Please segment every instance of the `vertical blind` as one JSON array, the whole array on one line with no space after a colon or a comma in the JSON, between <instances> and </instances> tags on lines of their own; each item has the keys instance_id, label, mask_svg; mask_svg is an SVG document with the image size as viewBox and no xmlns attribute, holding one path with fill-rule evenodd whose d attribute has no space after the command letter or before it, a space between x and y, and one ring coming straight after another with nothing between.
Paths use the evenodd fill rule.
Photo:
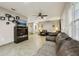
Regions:
<instances>
[{"instance_id":1,"label":"vertical blind","mask_svg":"<svg viewBox=\"0 0 79 59\"><path fill-rule=\"evenodd\" d=\"M62 16L61 20L62 18L61 22L61 26L62 30L61 28L62 32L64 32L70 36L71 37L79 41L79 2L73 2L75 3L71 3L67 4L62 15Z\"/></svg>"},{"instance_id":2,"label":"vertical blind","mask_svg":"<svg viewBox=\"0 0 79 59\"><path fill-rule=\"evenodd\" d=\"M72 37L77 40L79 40L79 3L77 2L76 2L71 5L73 6L72 8L73 12L72 10Z\"/></svg>"}]
</instances>

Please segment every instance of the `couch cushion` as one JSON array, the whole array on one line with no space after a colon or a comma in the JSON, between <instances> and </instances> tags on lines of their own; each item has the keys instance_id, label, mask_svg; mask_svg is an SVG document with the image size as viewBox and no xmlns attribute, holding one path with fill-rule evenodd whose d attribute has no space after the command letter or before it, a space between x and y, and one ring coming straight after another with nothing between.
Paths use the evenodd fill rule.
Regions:
<instances>
[{"instance_id":1,"label":"couch cushion","mask_svg":"<svg viewBox=\"0 0 79 59\"><path fill-rule=\"evenodd\" d=\"M56 39L56 51L57 55L64 56L69 56L67 55L76 56L74 55L79 56L79 41L74 40L67 35L68 34L63 33L59 33Z\"/></svg>"}]
</instances>

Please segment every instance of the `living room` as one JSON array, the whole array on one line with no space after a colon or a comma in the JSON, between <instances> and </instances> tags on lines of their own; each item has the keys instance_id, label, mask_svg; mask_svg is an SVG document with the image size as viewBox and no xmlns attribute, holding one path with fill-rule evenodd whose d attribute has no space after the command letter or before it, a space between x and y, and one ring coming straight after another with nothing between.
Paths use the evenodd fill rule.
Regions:
<instances>
[{"instance_id":1,"label":"living room","mask_svg":"<svg viewBox=\"0 0 79 59\"><path fill-rule=\"evenodd\" d=\"M79 55L78 53L78 49L74 48L74 50L67 50L65 48L69 49L68 47L77 47L78 48L78 46L77 46L79 42L78 42L79 40L78 39L79 39L79 36L78 35L79 35L79 31L78 31L79 27L78 26L79 23L78 23L78 18L79 18L78 14L79 15L79 6L78 5L79 5L79 3L78 2L74 2L74 3L73 2L0 2L0 12L1 14L0 14L0 51L1 53L0 53L0 56L58 56L61 55L62 56L62 55L65 55L68 56L68 55L71 55L72 56L72 55L76 55L76 56ZM66 45L66 46L64 46L65 44L70 44L70 45ZM67 39L67 43L65 43ZM64 42L65 44L61 43ZM64 52L67 51L68 53ZM66 47L63 49L63 47ZM74 52L74 51L77 51L77 52ZM72 45L71 43L73 43ZM65 39L65 42L64 42ZM71 40L71 39L73 39ZM63 51L61 52L61 51ZM69 43L68 42L69 42ZM62 44L62 45L61 45ZM71 52L72 51L72 52Z\"/></svg>"}]
</instances>

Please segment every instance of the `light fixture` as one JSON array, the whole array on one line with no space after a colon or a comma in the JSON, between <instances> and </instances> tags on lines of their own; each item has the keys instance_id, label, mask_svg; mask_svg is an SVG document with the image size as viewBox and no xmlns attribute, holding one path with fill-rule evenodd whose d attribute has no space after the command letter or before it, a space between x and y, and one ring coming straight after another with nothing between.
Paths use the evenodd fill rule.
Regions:
<instances>
[{"instance_id":1,"label":"light fixture","mask_svg":"<svg viewBox=\"0 0 79 59\"><path fill-rule=\"evenodd\" d=\"M55 30L58 31L58 27L56 27Z\"/></svg>"},{"instance_id":2,"label":"light fixture","mask_svg":"<svg viewBox=\"0 0 79 59\"><path fill-rule=\"evenodd\" d=\"M14 8L11 8L11 10L16 11Z\"/></svg>"}]
</instances>

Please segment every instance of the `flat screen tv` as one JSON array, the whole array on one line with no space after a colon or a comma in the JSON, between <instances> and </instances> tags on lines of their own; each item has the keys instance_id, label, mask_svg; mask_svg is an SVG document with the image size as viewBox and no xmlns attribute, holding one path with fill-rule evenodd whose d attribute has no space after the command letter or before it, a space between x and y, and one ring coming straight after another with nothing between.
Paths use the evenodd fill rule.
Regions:
<instances>
[{"instance_id":1,"label":"flat screen tv","mask_svg":"<svg viewBox=\"0 0 79 59\"><path fill-rule=\"evenodd\" d=\"M17 23L17 25L22 27L26 27L26 21L24 20L18 20Z\"/></svg>"}]
</instances>

